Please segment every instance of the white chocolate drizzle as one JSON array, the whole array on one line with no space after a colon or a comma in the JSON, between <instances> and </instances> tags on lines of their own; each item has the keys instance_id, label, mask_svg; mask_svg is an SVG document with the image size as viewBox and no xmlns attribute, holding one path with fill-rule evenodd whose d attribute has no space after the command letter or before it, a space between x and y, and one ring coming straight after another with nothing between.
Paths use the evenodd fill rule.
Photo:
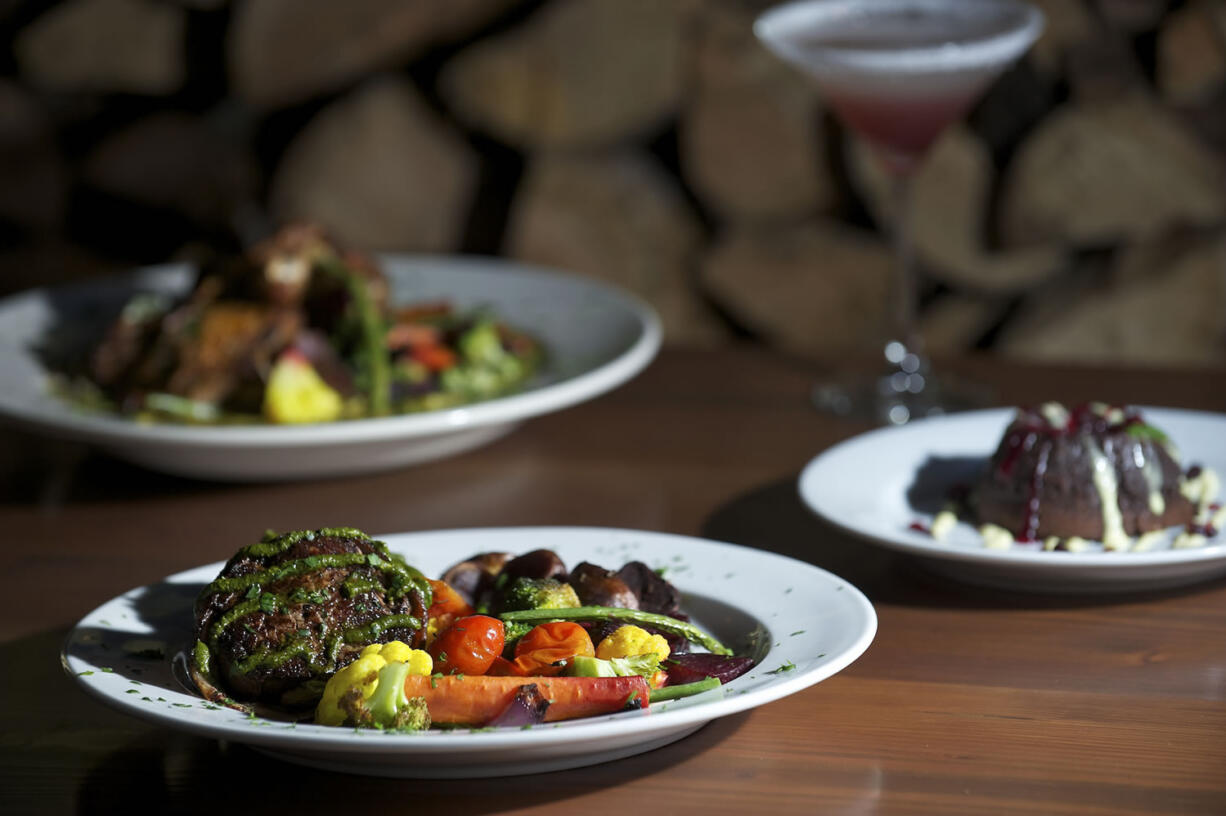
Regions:
<instances>
[{"instance_id":1,"label":"white chocolate drizzle","mask_svg":"<svg viewBox=\"0 0 1226 816\"><path fill-rule=\"evenodd\" d=\"M1129 549L1131 542L1124 529L1122 516L1118 504L1118 485L1113 467L1108 459L1090 435L1086 434L1081 438L1091 459L1092 479L1100 500L1103 526L1102 543L1106 551L1123 551Z\"/></svg>"},{"instance_id":2,"label":"white chocolate drizzle","mask_svg":"<svg viewBox=\"0 0 1226 816\"><path fill-rule=\"evenodd\" d=\"M1148 508L1151 514L1159 518L1165 513L1166 505L1162 492L1163 484L1163 476L1161 468L1156 458L1145 456L1145 444L1138 444L1133 451L1134 461L1146 481L1148 489Z\"/></svg>"},{"instance_id":3,"label":"white chocolate drizzle","mask_svg":"<svg viewBox=\"0 0 1226 816\"><path fill-rule=\"evenodd\" d=\"M957 518L955 513L948 509L944 509L937 514L934 518L931 525L931 534L934 539L938 541L944 541L957 524Z\"/></svg>"},{"instance_id":4,"label":"white chocolate drizzle","mask_svg":"<svg viewBox=\"0 0 1226 816\"><path fill-rule=\"evenodd\" d=\"M1202 468L1199 474L1194 478L1186 478L1181 482L1180 489L1185 498L1200 508L1206 507L1213 502L1217 495L1220 487L1220 479L1212 468Z\"/></svg>"},{"instance_id":5,"label":"white chocolate drizzle","mask_svg":"<svg viewBox=\"0 0 1226 816\"><path fill-rule=\"evenodd\" d=\"M1140 535L1135 541L1132 547L1132 551L1137 552L1144 552L1156 550L1167 540L1167 530L1156 530Z\"/></svg>"},{"instance_id":6,"label":"white chocolate drizzle","mask_svg":"<svg viewBox=\"0 0 1226 816\"><path fill-rule=\"evenodd\" d=\"M1069 421L1069 413L1067 409L1063 404L1056 402L1045 402L1039 408L1039 412L1046 421L1050 427L1057 430L1066 428Z\"/></svg>"},{"instance_id":7,"label":"white chocolate drizzle","mask_svg":"<svg viewBox=\"0 0 1226 816\"><path fill-rule=\"evenodd\" d=\"M992 524L984 524L979 529L985 548L990 549L1004 550L1012 548L1014 541L1014 537L1013 533L1005 528Z\"/></svg>"}]
</instances>

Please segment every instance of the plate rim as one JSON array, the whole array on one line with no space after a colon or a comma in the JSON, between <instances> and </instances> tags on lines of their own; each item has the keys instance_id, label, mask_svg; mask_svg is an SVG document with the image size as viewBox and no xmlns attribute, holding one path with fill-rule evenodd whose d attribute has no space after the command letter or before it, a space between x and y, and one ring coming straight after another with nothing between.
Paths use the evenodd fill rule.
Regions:
<instances>
[{"instance_id":1,"label":"plate rim","mask_svg":"<svg viewBox=\"0 0 1226 816\"><path fill-rule=\"evenodd\" d=\"M143 444L197 448L222 446L238 449L323 448L393 439L414 439L494 425L508 424L567 408L607 392L635 377L654 360L663 342L663 323L656 309L640 296L606 281L535 264L482 255L414 253L378 253L379 260L393 264L419 263L487 274L518 275L589 287L634 320L638 331L632 343L611 360L556 381L492 399L443 410L304 425L194 426L171 424L145 424L106 414L73 413L45 415L36 408L58 400L45 389L47 371L40 366L40 401L31 407L14 404L0 395L0 418L55 436L82 440L101 445ZM186 262L137 267L118 274L61 285L24 290L0 299L0 313L20 303L58 292L98 289L138 280L158 282L192 269Z\"/></svg>"},{"instance_id":2,"label":"plate rim","mask_svg":"<svg viewBox=\"0 0 1226 816\"><path fill-rule=\"evenodd\" d=\"M782 567L801 568L834 585L847 614L857 615L860 625L852 642L835 656L820 655L821 663L795 674L776 675L764 688L735 691L704 703L655 711L629 712L561 723L556 727L474 733L468 729L407 734L381 734L306 724L293 728L274 722L270 728L243 728L226 723L217 724L170 716L125 695L109 693L73 668L71 649L75 634L107 607L154 586L170 584L198 573L221 569L222 560L180 571L149 584L132 588L98 605L74 624L63 641L59 657L64 670L86 693L114 709L157 725L214 739L227 739L277 750L288 756L296 751L398 756L439 749L461 754L520 747L530 749L587 742L632 733L645 740L684 729L692 730L708 722L773 702L830 678L858 659L874 641L879 626L876 610L861 590L844 578L812 564L766 550L695 536L618 527L558 525L531 525L431 529L371 536L396 549L412 538L548 534L578 536L633 536L655 544L681 541L703 549L732 550ZM779 644L773 644L755 668L763 670ZM644 721L631 730L626 724ZM744 606L732 605L744 613Z\"/></svg>"},{"instance_id":3,"label":"plate rim","mask_svg":"<svg viewBox=\"0 0 1226 816\"><path fill-rule=\"evenodd\" d=\"M1019 549L1003 550L957 547L935 541L910 540L900 532L894 539L880 536L828 511L827 507L813 498L817 492L813 485L836 460L861 446L919 428L926 430L941 424L956 424L969 420L1001 419L1001 433L1017 408L1001 407L923 418L902 426L877 428L855 435L836 444L814 457L806 464L796 482L798 493L804 505L818 517L843 531L868 542L912 555L984 565L1053 568L1102 568L1113 573L1148 566L1168 566L1226 559L1226 541L1197 548L1140 552L1100 552L1074 553ZM1226 415L1210 411L1136 404L1137 410L1159 419L1164 415L1226 424ZM993 445L999 440L998 436L988 444Z\"/></svg>"}]
</instances>

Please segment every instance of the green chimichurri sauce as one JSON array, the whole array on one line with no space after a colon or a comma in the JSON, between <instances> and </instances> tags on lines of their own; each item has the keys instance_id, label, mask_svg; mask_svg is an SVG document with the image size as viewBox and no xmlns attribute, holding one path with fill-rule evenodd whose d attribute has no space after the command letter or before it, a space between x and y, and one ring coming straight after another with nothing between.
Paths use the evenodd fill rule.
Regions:
<instances>
[{"instance_id":1,"label":"green chimichurri sauce","mask_svg":"<svg viewBox=\"0 0 1226 816\"><path fill-rule=\"evenodd\" d=\"M216 671L213 656L220 642L235 625L261 625L255 615L270 617L285 614L301 614L306 607L339 598L352 599L370 593L381 593L385 603L394 603L416 591L427 609L432 601L432 591L427 578L380 542L353 528L325 528L318 530L278 534L268 531L258 542L241 549L231 561L244 560L258 561L264 566L243 575L218 577L201 591L200 601L218 594L243 593L242 598L215 620L197 643L192 654L193 668L203 676L211 679ZM387 630L397 628L420 629L425 623L414 615L397 613L384 615L332 632L324 621L315 626L296 626L278 643L271 643L229 666L229 671L241 675L261 670L273 670L299 658L313 678L322 679L336 671L339 655L345 645L377 642ZM337 589L307 589L300 585L283 593L276 591L278 582L319 571L350 567L351 572ZM320 538L354 539L370 552L317 553L270 564L299 545ZM371 603L370 609L384 609L384 603ZM368 607L363 604L355 607L362 616Z\"/></svg>"}]
</instances>

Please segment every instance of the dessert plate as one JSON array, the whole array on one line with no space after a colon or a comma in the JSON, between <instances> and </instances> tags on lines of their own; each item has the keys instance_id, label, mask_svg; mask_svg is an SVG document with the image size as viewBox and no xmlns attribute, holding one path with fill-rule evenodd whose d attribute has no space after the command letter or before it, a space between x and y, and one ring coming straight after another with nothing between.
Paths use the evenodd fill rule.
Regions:
<instances>
[{"instance_id":1,"label":"dessert plate","mask_svg":"<svg viewBox=\"0 0 1226 816\"><path fill-rule=\"evenodd\" d=\"M1004 589L1037 592L1095 592L1163 589L1226 575L1226 536L1219 534L1204 547L1173 550L1168 543L1147 552L1051 552L1017 545L1007 550L986 549L976 528L961 520L947 538L938 542L927 533L909 528L915 521L927 527L952 486L969 482L994 450L1015 411L1011 409L993 409L919 420L900 427L874 430L836 445L812 460L801 473L799 489L802 500L813 512L834 525L871 542L921 558L933 570L967 582ZM1147 421L1164 430L1183 454L1185 467L1197 463L1226 474L1226 416L1187 410L1141 407Z\"/></svg>"},{"instance_id":2,"label":"dessert plate","mask_svg":"<svg viewBox=\"0 0 1226 816\"><path fill-rule=\"evenodd\" d=\"M383 541L428 575L438 575L454 561L482 551L524 552L541 547L555 550L569 566L585 560L615 568L634 558L662 571L684 594L683 606L697 623L738 653L759 659L752 671L713 691L637 711L520 729L430 731L411 734L380 733L254 717L204 701L186 678L182 652L193 640L192 604L199 590L219 573L221 563L196 568L120 595L85 616L69 634L62 656L64 668L87 692L123 712L162 726L213 739L236 741L297 764L370 775L436 778L482 777L534 773L593 764L644 752L682 738L711 720L754 708L809 687L845 668L867 648L877 629L872 604L853 586L820 568L771 553L696 538L619 529L546 527L453 530L384 536Z\"/></svg>"},{"instance_id":3,"label":"dessert plate","mask_svg":"<svg viewBox=\"0 0 1226 816\"><path fill-rule=\"evenodd\" d=\"M84 412L51 393L44 358L52 345L91 342L135 291L181 294L191 286L192 270L182 265L151 268L100 282L27 292L0 301L0 415L39 432L94 444L119 457L164 472L194 477L238 481L304 479L382 470L450 456L497 439L524 420L586 401L631 379L653 359L660 345L661 328L657 313L636 297L598 281L492 259L400 255L381 258L396 303L448 300L460 309L486 307L507 323L527 329L543 343L547 358L535 378L516 394L446 410L313 425L194 426L138 423L120 416Z\"/></svg>"}]
</instances>

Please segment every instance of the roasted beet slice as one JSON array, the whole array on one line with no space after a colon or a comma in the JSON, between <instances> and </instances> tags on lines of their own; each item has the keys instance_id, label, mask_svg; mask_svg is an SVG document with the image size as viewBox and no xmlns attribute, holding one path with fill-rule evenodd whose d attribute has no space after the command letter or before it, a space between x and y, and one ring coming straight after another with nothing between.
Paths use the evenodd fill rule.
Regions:
<instances>
[{"instance_id":1,"label":"roasted beet slice","mask_svg":"<svg viewBox=\"0 0 1226 816\"><path fill-rule=\"evenodd\" d=\"M747 657L725 656L706 653L689 653L672 656L661 664L668 676L666 685L680 685L699 681L707 677L715 677L725 684L747 672L754 664L754 659Z\"/></svg>"}]
</instances>

